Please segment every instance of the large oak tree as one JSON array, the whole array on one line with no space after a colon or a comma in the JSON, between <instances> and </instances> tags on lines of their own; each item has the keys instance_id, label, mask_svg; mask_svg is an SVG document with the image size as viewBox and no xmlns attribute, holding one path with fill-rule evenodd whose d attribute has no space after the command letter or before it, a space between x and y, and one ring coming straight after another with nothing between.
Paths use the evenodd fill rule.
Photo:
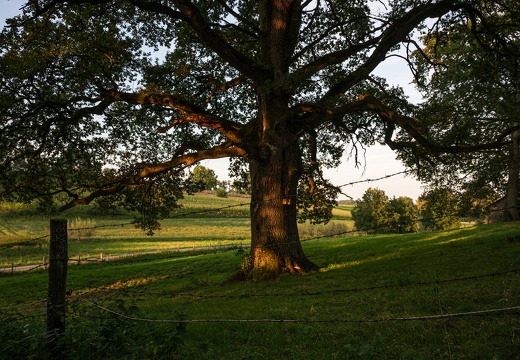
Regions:
<instances>
[{"instance_id":1,"label":"large oak tree","mask_svg":"<svg viewBox=\"0 0 520 360\"><path fill-rule=\"evenodd\" d=\"M440 134L433 132L414 115L401 90L387 86L384 80L371 75L375 68L402 45L413 44L413 31L425 28L430 20L452 23L480 20L487 1L428 0L376 2L369 1L225 0L29 0L22 15L10 21L0 38L0 180L3 193L28 199L59 194L66 198L62 210L108 196L122 196L130 206L142 212L142 223L153 229L155 218L163 216L181 194L185 169L201 160L232 157L234 170L245 165L251 177L251 266L269 273L312 271L318 267L302 251L297 228L298 208L305 217L328 217L337 192L322 176L322 168L337 166L347 144L355 149L378 142L419 158L442 153L456 153L501 147L507 142L504 130L491 132L478 141L436 142ZM496 1L497 12L513 12ZM507 20L518 26L518 13Z\"/></svg>"}]
</instances>

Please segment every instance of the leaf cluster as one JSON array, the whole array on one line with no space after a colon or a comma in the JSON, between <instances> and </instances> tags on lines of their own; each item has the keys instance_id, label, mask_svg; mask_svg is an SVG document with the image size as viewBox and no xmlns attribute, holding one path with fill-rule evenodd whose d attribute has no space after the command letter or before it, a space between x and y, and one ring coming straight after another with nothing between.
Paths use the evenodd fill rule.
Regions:
<instances>
[{"instance_id":1,"label":"leaf cluster","mask_svg":"<svg viewBox=\"0 0 520 360\"><path fill-rule=\"evenodd\" d=\"M389 199L383 190L375 188L370 188L366 190L361 199L356 201L356 204L352 210L352 217L358 230L373 233L408 233L418 231L418 208L409 197L401 197Z\"/></svg>"},{"instance_id":2,"label":"leaf cluster","mask_svg":"<svg viewBox=\"0 0 520 360\"><path fill-rule=\"evenodd\" d=\"M479 190L490 188L503 193L507 187L508 169L518 161L514 159L510 143L516 122L520 116L518 103L520 98L519 48L520 44L514 34L518 34L519 22L519 10L517 2L506 1L501 3L479 2L469 17L464 18L461 13L453 14L442 21L437 21L432 30L421 37L422 47L414 52L412 57L417 87L426 99L417 109L417 114L429 128L429 136L437 143L447 146L462 146L488 142L493 139L504 138L504 147L473 152L445 154L438 154L435 159L417 154L401 152L400 156L409 166L420 167L419 177L433 187L447 186L458 191L468 192L471 188L477 198ZM454 17L464 20L454 22Z\"/></svg>"}]
</instances>

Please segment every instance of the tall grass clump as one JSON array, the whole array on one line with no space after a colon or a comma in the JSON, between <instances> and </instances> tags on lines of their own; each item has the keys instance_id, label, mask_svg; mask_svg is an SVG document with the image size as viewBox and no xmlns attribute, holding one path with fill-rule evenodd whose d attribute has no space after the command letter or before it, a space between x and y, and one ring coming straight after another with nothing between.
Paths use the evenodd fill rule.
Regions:
<instances>
[{"instance_id":1,"label":"tall grass clump","mask_svg":"<svg viewBox=\"0 0 520 360\"><path fill-rule=\"evenodd\" d=\"M176 357L178 348L183 344L186 326L182 323L163 323L150 321L146 322L130 320L135 317L146 317L147 313L141 310L132 299L118 299L105 301L100 305L90 302L85 302L74 299L69 301L67 325L65 334L61 341L63 354L70 359L133 359L137 358L156 359L170 359ZM10 360L21 359L53 359L47 345L50 336L46 331L45 325L41 319L18 319L14 316L4 318L0 316L0 320L8 320L0 329L0 337L2 341L2 351L0 355L0 359ZM174 319L183 319L182 314L172 313Z\"/></svg>"}]
</instances>

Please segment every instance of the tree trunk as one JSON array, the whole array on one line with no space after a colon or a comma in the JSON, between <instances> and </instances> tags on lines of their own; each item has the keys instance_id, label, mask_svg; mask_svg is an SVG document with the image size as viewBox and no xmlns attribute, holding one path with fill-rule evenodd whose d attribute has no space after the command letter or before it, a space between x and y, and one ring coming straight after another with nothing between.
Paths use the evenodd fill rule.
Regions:
<instances>
[{"instance_id":1,"label":"tree trunk","mask_svg":"<svg viewBox=\"0 0 520 360\"><path fill-rule=\"evenodd\" d=\"M317 265L310 261L303 252L298 233L296 199L297 185L301 169L299 162L297 143L283 148L272 146L270 148L269 161L252 161L250 166L252 186L251 210L251 265L255 272L265 279L285 272L294 273L306 272L318 269Z\"/></svg>"},{"instance_id":2,"label":"tree trunk","mask_svg":"<svg viewBox=\"0 0 520 360\"><path fill-rule=\"evenodd\" d=\"M318 266L308 259L303 251L298 234L296 198L298 182L302 173L302 164L301 155L297 139L292 133L284 116L284 103L279 101L268 101L262 95L260 101L265 106L261 106L258 134L261 151L261 155L250 159L250 168L252 192L250 212L251 212L251 269L263 278L269 278L285 272L292 273L307 272L317 270Z\"/></svg>"},{"instance_id":3,"label":"tree trunk","mask_svg":"<svg viewBox=\"0 0 520 360\"><path fill-rule=\"evenodd\" d=\"M518 203L520 181L519 183L520 171L520 130L516 130L511 136L512 141L510 158L511 162L508 167L508 186L506 195L505 212L504 210L505 216L504 217L506 221L514 221L519 220L519 201ZM520 122L513 122L512 126L518 126Z\"/></svg>"},{"instance_id":4,"label":"tree trunk","mask_svg":"<svg viewBox=\"0 0 520 360\"><path fill-rule=\"evenodd\" d=\"M257 145L250 157L250 168L252 192L251 205L251 256L250 269L254 275L264 278L273 277L285 272L292 273L306 272L319 269L317 265L312 262L305 256L298 236L296 197L299 178L302 174L302 161L297 136L290 124L289 106L292 90L267 86L258 87L258 114L255 131L251 135ZM299 0L275 1L259 1L261 37L261 61L266 70L266 84L278 80L288 73L290 63L298 38L302 8Z\"/></svg>"}]
</instances>

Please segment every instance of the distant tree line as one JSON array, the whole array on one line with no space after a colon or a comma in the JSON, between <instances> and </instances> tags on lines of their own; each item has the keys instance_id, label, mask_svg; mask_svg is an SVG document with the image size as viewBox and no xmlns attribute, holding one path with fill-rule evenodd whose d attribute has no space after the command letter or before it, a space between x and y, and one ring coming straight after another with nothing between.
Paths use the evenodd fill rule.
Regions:
<instances>
[{"instance_id":1,"label":"distant tree line","mask_svg":"<svg viewBox=\"0 0 520 360\"><path fill-rule=\"evenodd\" d=\"M442 230L460 227L462 214L474 221L482 221L486 215L486 206L491 203L491 199L467 199L465 195L454 192L447 188L437 188L426 191L418 198L416 204L410 197L394 197L390 200L383 190L375 188L368 188L361 199L357 200L351 214L357 229L373 233L407 233L416 232L421 229L436 230Z\"/></svg>"}]
</instances>

